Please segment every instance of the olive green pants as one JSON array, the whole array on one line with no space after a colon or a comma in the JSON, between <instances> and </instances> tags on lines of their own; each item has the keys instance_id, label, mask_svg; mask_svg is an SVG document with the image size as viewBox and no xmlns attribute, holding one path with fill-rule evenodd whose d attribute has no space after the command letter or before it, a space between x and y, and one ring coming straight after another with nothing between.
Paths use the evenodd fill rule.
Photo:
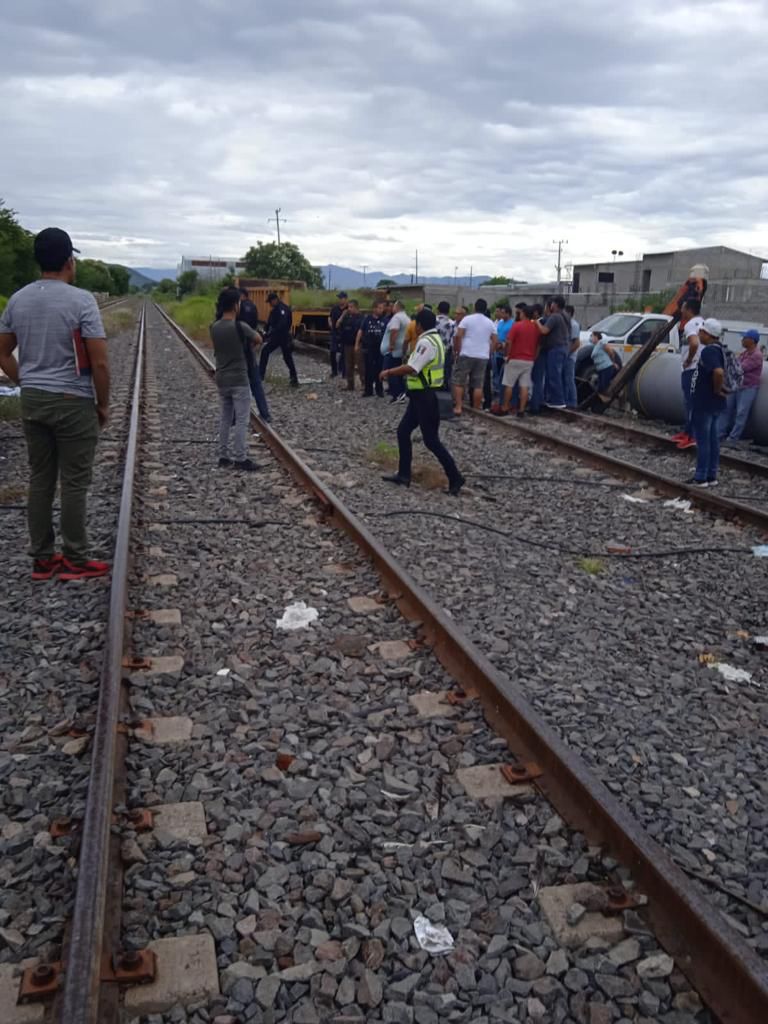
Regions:
<instances>
[{"instance_id":1,"label":"olive green pants","mask_svg":"<svg viewBox=\"0 0 768 1024\"><path fill-rule=\"evenodd\" d=\"M56 550L52 511L57 482L60 481L62 554L73 562L84 562L88 557L86 523L86 506L99 430L96 408L93 399L76 397L29 388L21 388L22 421L27 444L30 473L27 514L32 556L36 559L48 559Z\"/></svg>"}]
</instances>

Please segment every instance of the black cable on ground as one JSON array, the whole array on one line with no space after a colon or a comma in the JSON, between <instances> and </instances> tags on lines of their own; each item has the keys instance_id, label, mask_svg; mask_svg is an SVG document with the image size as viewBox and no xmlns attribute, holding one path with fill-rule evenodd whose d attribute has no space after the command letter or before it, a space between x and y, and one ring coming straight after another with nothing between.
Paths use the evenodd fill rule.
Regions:
<instances>
[{"instance_id":1,"label":"black cable on ground","mask_svg":"<svg viewBox=\"0 0 768 1024\"><path fill-rule=\"evenodd\" d=\"M705 554L746 554L753 555L753 547L703 547L672 549L661 551L639 552L631 551L623 552L613 551L587 552L570 549L551 542L535 540L531 538L512 534L504 530L458 516L417 509L409 509L397 511L366 513L369 518L384 518L400 516L420 516L439 519L468 526L499 535L509 540L575 557L600 559L607 558L632 559L676 557Z\"/></svg>"}]
</instances>

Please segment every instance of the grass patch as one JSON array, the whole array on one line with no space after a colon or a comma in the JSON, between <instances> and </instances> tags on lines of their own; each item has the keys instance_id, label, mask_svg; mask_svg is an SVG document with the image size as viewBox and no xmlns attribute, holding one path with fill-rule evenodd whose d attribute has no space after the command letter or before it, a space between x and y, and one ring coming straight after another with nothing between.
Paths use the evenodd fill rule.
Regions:
<instances>
[{"instance_id":1,"label":"grass patch","mask_svg":"<svg viewBox=\"0 0 768 1024\"><path fill-rule=\"evenodd\" d=\"M204 295L190 295L181 300L171 300L161 301L161 304L171 318L189 334L197 340L209 340L208 328L214 319L216 303L215 297Z\"/></svg>"},{"instance_id":2,"label":"grass patch","mask_svg":"<svg viewBox=\"0 0 768 1024\"><path fill-rule=\"evenodd\" d=\"M21 419L21 406L20 397L16 396L4 396L0 398L0 420L5 421L15 421Z\"/></svg>"},{"instance_id":3,"label":"grass patch","mask_svg":"<svg viewBox=\"0 0 768 1024\"><path fill-rule=\"evenodd\" d=\"M588 574L594 576L598 575L604 571L605 565L601 559L597 558L583 557L578 562L578 567Z\"/></svg>"},{"instance_id":4,"label":"grass patch","mask_svg":"<svg viewBox=\"0 0 768 1024\"><path fill-rule=\"evenodd\" d=\"M128 331L136 325L136 313L134 309L123 307L110 310L104 311L103 320L106 332L108 337Z\"/></svg>"},{"instance_id":5,"label":"grass patch","mask_svg":"<svg viewBox=\"0 0 768 1024\"><path fill-rule=\"evenodd\" d=\"M411 481L426 489L437 489L446 487L446 479L445 475L440 467L432 464L425 465L415 460L411 472ZM399 457L398 447L386 441L380 441L367 451L367 455L370 461L383 469L393 472L398 469Z\"/></svg>"},{"instance_id":6,"label":"grass patch","mask_svg":"<svg viewBox=\"0 0 768 1024\"><path fill-rule=\"evenodd\" d=\"M397 464L398 458L398 447L387 441L380 441L369 450L368 455L371 460L375 463L382 466L389 467Z\"/></svg>"},{"instance_id":7,"label":"grass patch","mask_svg":"<svg viewBox=\"0 0 768 1024\"><path fill-rule=\"evenodd\" d=\"M25 487L21 485L7 485L0 488L0 505L10 504L20 499L26 498L27 491Z\"/></svg>"}]
</instances>

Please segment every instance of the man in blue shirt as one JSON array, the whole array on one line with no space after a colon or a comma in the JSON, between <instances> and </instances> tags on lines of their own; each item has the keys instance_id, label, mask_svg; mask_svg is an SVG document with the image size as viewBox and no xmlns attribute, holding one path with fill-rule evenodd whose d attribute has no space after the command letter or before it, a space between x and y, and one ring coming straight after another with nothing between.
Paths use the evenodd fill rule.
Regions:
<instances>
[{"instance_id":1,"label":"man in blue shirt","mask_svg":"<svg viewBox=\"0 0 768 1024\"><path fill-rule=\"evenodd\" d=\"M355 349L357 353L362 349L364 373L364 384L363 397L372 397L375 391L376 397L383 397L383 382L379 379L383 364L383 358L381 347L387 323L384 313L384 302L377 300L373 304L372 313L364 317L356 337Z\"/></svg>"},{"instance_id":2,"label":"man in blue shirt","mask_svg":"<svg viewBox=\"0 0 768 1024\"><path fill-rule=\"evenodd\" d=\"M719 463L719 433L718 422L726 407L725 384L725 355L720 340L724 329L719 321L713 318L707 318L699 330L701 353L691 384L692 422L697 448L697 462L694 477L688 482L703 487L716 486Z\"/></svg>"}]
</instances>

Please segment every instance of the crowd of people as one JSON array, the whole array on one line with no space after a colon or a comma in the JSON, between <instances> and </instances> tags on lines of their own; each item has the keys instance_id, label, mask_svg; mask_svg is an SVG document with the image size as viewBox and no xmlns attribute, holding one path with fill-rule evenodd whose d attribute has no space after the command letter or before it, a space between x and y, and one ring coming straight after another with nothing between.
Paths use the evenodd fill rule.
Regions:
<instances>
[{"instance_id":1,"label":"crowd of people","mask_svg":"<svg viewBox=\"0 0 768 1024\"><path fill-rule=\"evenodd\" d=\"M467 392L474 408L487 408L499 415L510 415L510 403L515 395L518 416L539 412L543 406L560 409L577 407L576 360L581 329L571 306L558 294L544 305L519 303L512 309L505 301L497 305L492 320L486 300L478 298L472 311L459 305L451 315L449 303L441 301L436 310L436 327L445 348L444 389L454 396L454 414L460 417ZM385 298L375 300L371 313L363 315L356 300L341 291L329 316L331 377L345 378L347 390L354 390L356 376L360 377L363 397L384 396L379 384L380 371L397 367L413 351L416 335L416 318L423 309L433 311L431 304L419 304L410 318L402 302ZM390 383L389 396L392 402L404 402L405 395L400 384Z\"/></svg>"}]
</instances>

